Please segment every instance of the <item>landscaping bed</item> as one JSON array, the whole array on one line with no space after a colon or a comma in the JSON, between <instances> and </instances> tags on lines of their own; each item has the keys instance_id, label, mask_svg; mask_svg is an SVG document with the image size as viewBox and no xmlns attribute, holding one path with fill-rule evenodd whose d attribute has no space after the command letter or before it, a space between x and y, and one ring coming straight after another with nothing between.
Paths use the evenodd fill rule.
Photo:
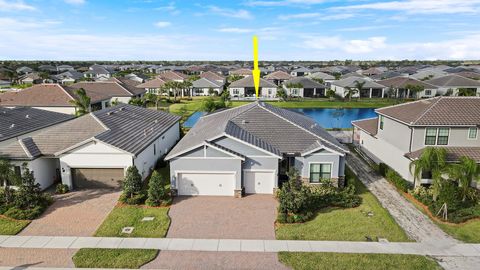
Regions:
<instances>
[{"instance_id":1,"label":"landscaping bed","mask_svg":"<svg viewBox=\"0 0 480 270\"><path fill-rule=\"evenodd\" d=\"M313 219L304 223L286 224L281 224L277 223L276 234L277 239L286 240L322 240L345 241L366 241L367 237L373 240L377 240L377 238L385 238L391 241L411 241L406 234L390 215L387 210L383 208L374 195L370 193L354 174L346 167L346 180L355 186L355 193L362 198L361 204L357 207L351 208L327 207L320 210Z\"/></svg>"},{"instance_id":2,"label":"landscaping bed","mask_svg":"<svg viewBox=\"0 0 480 270\"><path fill-rule=\"evenodd\" d=\"M72 259L76 268L120 268L137 269L155 259L158 254L158 250L142 249L105 249L85 248L79 250L73 257Z\"/></svg>"},{"instance_id":3,"label":"landscaping bed","mask_svg":"<svg viewBox=\"0 0 480 270\"><path fill-rule=\"evenodd\" d=\"M383 254L360 254L338 253L311 253L289 252L279 252L279 261L295 270L310 270L319 269L342 270L362 270L366 269L371 270L382 270L386 269L407 270L419 269L426 270L438 270L442 269L437 262L430 258L425 256L415 255Z\"/></svg>"}]
</instances>

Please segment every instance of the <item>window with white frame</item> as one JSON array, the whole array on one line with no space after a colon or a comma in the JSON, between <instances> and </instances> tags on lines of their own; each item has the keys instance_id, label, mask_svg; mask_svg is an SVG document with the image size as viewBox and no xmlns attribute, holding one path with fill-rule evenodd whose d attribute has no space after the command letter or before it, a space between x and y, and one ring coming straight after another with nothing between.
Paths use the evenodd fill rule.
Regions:
<instances>
[{"instance_id":1,"label":"window with white frame","mask_svg":"<svg viewBox=\"0 0 480 270\"><path fill-rule=\"evenodd\" d=\"M323 179L331 179L331 172L332 166L331 164L317 163L311 163L310 166L310 183L319 183Z\"/></svg>"},{"instance_id":2,"label":"window with white frame","mask_svg":"<svg viewBox=\"0 0 480 270\"><path fill-rule=\"evenodd\" d=\"M468 131L468 139L477 139L478 129L477 127L470 127Z\"/></svg>"},{"instance_id":3,"label":"window with white frame","mask_svg":"<svg viewBox=\"0 0 480 270\"><path fill-rule=\"evenodd\" d=\"M449 132L449 128L439 128L438 131L437 141L437 145L446 145L448 144Z\"/></svg>"},{"instance_id":4,"label":"window with white frame","mask_svg":"<svg viewBox=\"0 0 480 270\"><path fill-rule=\"evenodd\" d=\"M425 139L425 145L448 145L449 137L449 128L426 128Z\"/></svg>"},{"instance_id":5,"label":"window with white frame","mask_svg":"<svg viewBox=\"0 0 480 270\"><path fill-rule=\"evenodd\" d=\"M232 90L233 94L234 95L238 95L239 93L239 89L234 89Z\"/></svg>"},{"instance_id":6,"label":"window with white frame","mask_svg":"<svg viewBox=\"0 0 480 270\"><path fill-rule=\"evenodd\" d=\"M425 145L435 145L436 141L437 129L435 128L427 128L426 130L425 141Z\"/></svg>"},{"instance_id":7,"label":"window with white frame","mask_svg":"<svg viewBox=\"0 0 480 270\"><path fill-rule=\"evenodd\" d=\"M425 89L425 95L429 96L432 95L432 90L427 89L426 91Z\"/></svg>"}]
</instances>

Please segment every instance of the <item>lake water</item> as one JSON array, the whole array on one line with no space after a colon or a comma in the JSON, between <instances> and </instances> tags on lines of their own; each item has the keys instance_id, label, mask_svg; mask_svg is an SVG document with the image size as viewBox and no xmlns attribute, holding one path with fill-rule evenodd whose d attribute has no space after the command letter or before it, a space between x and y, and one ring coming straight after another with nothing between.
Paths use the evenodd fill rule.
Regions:
<instances>
[{"instance_id":1,"label":"lake water","mask_svg":"<svg viewBox=\"0 0 480 270\"><path fill-rule=\"evenodd\" d=\"M314 108L304 108L302 109L292 109L290 110L305 114L307 116L313 119L323 127L326 128L352 128L351 121L369 118L376 117L374 109L368 108L344 109L336 109ZM201 116L206 114L203 112L195 112L184 122L183 126L189 128L193 127L194 124L198 121Z\"/></svg>"}]
</instances>

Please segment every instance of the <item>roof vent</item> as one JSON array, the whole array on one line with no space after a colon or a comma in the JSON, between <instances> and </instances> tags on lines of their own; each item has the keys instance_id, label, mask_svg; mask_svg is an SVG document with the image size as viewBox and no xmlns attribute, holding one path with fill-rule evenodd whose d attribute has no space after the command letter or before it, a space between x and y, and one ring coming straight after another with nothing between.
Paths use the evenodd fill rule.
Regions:
<instances>
[{"instance_id":1,"label":"roof vent","mask_svg":"<svg viewBox=\"0 0 480 270\"><path fill-rule=\"evenodd\" d=\"M249 123L245 120L242 120L242 123L243 125Z\"/></svg>"},{"instance_id":2,"label":"roof vent","mask_svg":"<svg viewBox=\"0 0 480 270\"><path fill-rule=\"evenodd\" d=\"M316 127L317 127L317 123L313 124L312 124L310 128L312 129Z\"/></svg>"},{"instance_id":3,"label":"roof vent","mask_svg":"<svg viewBox=\"0 0 480 270\"><path fill-rule=\"evenodd\" d=\"M106 115L110 115L114 113L111 111L106 113L108 114Z\"/></svg>"},{"instance_id":4,"label":"roof vent","mask_svg":"<svg viewBox=\"0 0 480 270\"><path fill-rule=\"evenodd\" d=\"M15 124L11 124L9 128L11 129L15 127Z\"/></svg>"},{"instance_id":5,"label":"roof vent","mask_svg":"<svg viewBox=\"0 0 480 270\"><path fill-rule=\"evenodd\" d=\"M123 111L124 109L124 107L122 107L118 109L120 110L118 111Z\"/></svg>"},{"instance_id":6,"label":"roof vent","mask_svg":"<svg viewBox=\"0 0 480 270\"><path fill-rule=\"evenodd\" d=\"M29 119L30 118L28 114L24 117L27 119Z\"/></svg>"},{"instance_id":7,"label":"roof vent","mask_svg":"<svg viewBox=\"0 0 480 270\"><path fill-rule=\"evenodd\" d=\"M159 122L158 119L155 119L154 122L156 124Z\"/></svg>"}]
</instances>

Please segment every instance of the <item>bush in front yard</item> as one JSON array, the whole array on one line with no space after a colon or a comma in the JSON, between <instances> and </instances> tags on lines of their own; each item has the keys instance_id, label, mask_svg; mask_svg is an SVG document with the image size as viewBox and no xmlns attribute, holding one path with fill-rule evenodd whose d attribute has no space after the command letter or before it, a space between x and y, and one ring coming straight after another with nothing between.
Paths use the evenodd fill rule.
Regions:
<instances>
[{"instance_id":1,"label":"bush in front yard","mask_svg":"<svg viewBox=\"0 0 480 270\"><path fill-rule=\"evenodd\" d=\"M162 176L155 170L152 174L149 182L148 197L145 203L150 206L154 206L169 205L171 202L170 189L170 185L166 183L166 181L162 179Z\"/></svg>"},{"instance_id":2,"label":"bush in front yard","mask_svg":"<svg viewBox=\"0 0 480 270\"><path fill-rule=\"evenodd\" d=\"M51 196L41 191L40 184L36 183L34 175L25 164L22 166L23 174L22 172L21 182L16 193L14 202L15 208L22 210L26 210L41 209L46 209L47 206L51 204L52 200Z\"/></svg>"},{"instance_id":3,"label":"bush in front yard","mask_svg":"<svg viewBox=\"0 0 480 270\"><path fill-rule=\"evenodd\" d=\"M60 183L56 186L56 188L55 192L58 194L65 194L65 193L69 192L69 188L68 185L67 185Z\"/></svg>"},{"instance_id":4,"label":"bush in front yard","mask_svg":"<svg viewBox=\"0 0 480 270\"><path fill-rule=\"evenodd\" d=\"M123 193L120 198L120 201L127 204L143 204L146 198L146 196L142 188L142 178L137 169L136 166L130 166L127 170L125 178L122 185Z\"/></svg>"},{"instance_id":5,"label":"bush in front yard","mask_svg":"<svg viewBox=\"0 0 480 270\"><path fill-rule=\"evenodd\" d=\"M386 174L385 178L395 186L404 192L406 192L413 187L412 183L409 182L402 178L397 172L390 168L388 168L386 172Z\"/></svg>"},{"instance_id":6,"label":"bush in front yard","mask_svg":"<svg viewBox=\"0 0 480 270\"><path fill-rule=\"evenodd\" d=\"M14 219L21 220L32 220L39 217L42 213L46 210L47 206L37 206L37 207L26 209L20 209L16 207L12 207L7 210L4 214L4 215Z\"/></svg>"}]
</instances>

